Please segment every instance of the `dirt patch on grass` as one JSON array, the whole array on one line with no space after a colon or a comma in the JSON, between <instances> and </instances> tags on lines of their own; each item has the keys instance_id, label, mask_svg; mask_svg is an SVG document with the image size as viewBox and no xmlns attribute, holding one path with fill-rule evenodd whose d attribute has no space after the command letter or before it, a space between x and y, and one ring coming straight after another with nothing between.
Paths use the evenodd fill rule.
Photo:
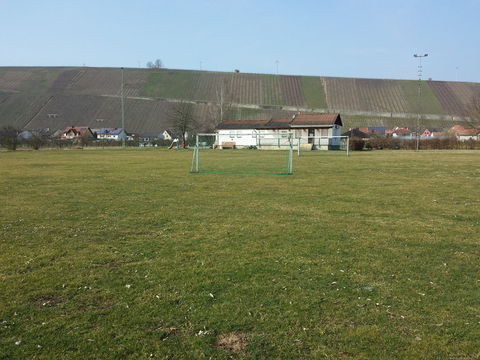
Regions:
<instances>
[{"instance_id":1,"label":"dirt patch on grass","mask_svg":"<svg viewBox=\"0 0 480 360\"><path fill-rule=\"evenodd\" d=\"M47 295L49 296L43 296L33 300L33 304L37 306L46 306L51 307L56 306L63 303L64 301L63 299L52 295Z\"/></svg>"},{"instance_id":2,"label":"dirt patch on grass","mask_svg":"<svg viewBox=\"0 0 480 360\"><path fill-rule=\"evenodd\" d=\"M245 348L247 344L248 337L245 333L237 332L230 333L224 334L218 336L217 343L213 346L220 348L231 351L237 353L242 352Z\"/></svg>"}]
</instances>

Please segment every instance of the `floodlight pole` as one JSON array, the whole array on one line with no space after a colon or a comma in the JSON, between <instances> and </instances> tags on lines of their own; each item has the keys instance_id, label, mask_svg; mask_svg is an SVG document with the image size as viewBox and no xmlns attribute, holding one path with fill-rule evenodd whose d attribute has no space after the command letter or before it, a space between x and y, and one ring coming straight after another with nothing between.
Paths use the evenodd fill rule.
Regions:
<instances>
[{"instance_id":1,"label":"floodlight pole","mask_svg":"<svg viewBox=\"0 0 480 360\"><path fill-rule=\"evenodd\" d=\"M121 112L122 128L124 135L122 138L122 146L124 149L126 145L125 140L126 135L125 126L124 107L124 67L121 67Z\"/></svg>"},{"instance_id":2,"label":"floodlight pole","mask_svg":"<svg viewBox=\"0 0 480 360\"><path fill-rule=\"evenodd\" d=\"M421 105L421 89L422 71L423 73L422 64L422 58L423 58L428 56L428 54L421 55L415 54L412 56L419 59L419 64L417 69L418 75L418 88L417 92L418 102L416 132L416 151L419 151L419 129Z\"/></svg>"}]
</instances>

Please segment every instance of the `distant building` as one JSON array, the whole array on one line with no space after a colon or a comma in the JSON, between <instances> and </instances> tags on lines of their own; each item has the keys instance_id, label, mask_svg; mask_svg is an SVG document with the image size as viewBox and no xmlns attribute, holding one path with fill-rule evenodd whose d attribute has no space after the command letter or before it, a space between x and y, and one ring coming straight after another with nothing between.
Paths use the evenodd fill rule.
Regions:
<instances>
[{"instance_id":1,"label":"distant building","mask_svg":"<svg viewBox=\"0 0 480 360\"><path fill-rule=\"evenodd\" d=\"M342 120L339 113L329 114L307 114L299 113L290 118L274 118L270 120L250 121L225 121L216 126L216 131L219 135L218 140L220 148L224 144L237 147L261 146L263 140L263 147L267 147L269 137L273 141L280 135L286 137L290 134L302 146L313 148L315 146L322 150L327 150L332 147L339 146L340 142L340 138L332 138L341 135ZM326 137L316 141L315 137ZM273 143L271 147L275 147Z\"/></svg>"},{"instance_id":2,"label":"distant building","mask_svg":"<svg viewBox=\"0 0 480 360\"><path fill-rule=\"evenodd\" d=\"M72 126L73 127L68 127L62 131L62 133L60 137L62 139L78 139L84 136L91 138L95 138L95 135L89 127L83 126L76 127Z\"/></svg>"},{"instance_id":3,"label":"distant building","mask_svg":"<svg viewBox=\"0 0 480 360\"><path fill-rule=\"evenodd\" d=\"M52 132L50 128L47 128L43 129L37 129L25 130L21 131L18 135L18 139L21 140L26 141L31 139L35 137L47 138L52 136Z\"/></svg>"},{"instance_id":4,"label":"distant building","mask_svg":"<svg viewBox=\"0 0 480 360\"><path fill-rule=\"evenodd\" d=\"M124 129L118 128L101 128L91 130L95 133L98 140L106 140L119 141L124 140L122 139L128 140L128 135L125 131Z\"/></svg>"},{"instance_id":5,"label":"distant building","mask_svg":"<svg viewBox=\"0 0 480 360\"><path fill-rule=\"evenodd\" d=\"M388 136L395 137L408 137L412 136L412 130L411 132L408 128L404 128L396 127L387 132L386 130L385 134Z\"/></svg>"},{"instance_id":6,"label":"distant building","mask_svg":"<svg viewBox=\"0 0 480 360\"><path fill-rule=\"evenodd\" d=\"M456 137L457 139L461 141L472 140L480 140L480 129L474 128L466 128L461 125L455 125L449 129L448 133Z\"/></svg>"},{"instance_id":7,"label":"distant building","mask_svg":"<svg viewBox=\"0 0 480 360\"><path fill-rule=\"evenodd\" d=\"M346 132L341 135L347 136L351 138L356 137L354 138L359 138L366 139L371 137L371 135L370 134L365 132L358 128L350 128L349 131Z\"/></svg>"},{"instance_id":8,"label":"distant building","mask_svg":"<svg viewBox=\"0 0 480 360\"><path fill-rule=\"evenodd\" d=\"M438 134L442 134L443 130L438 128L436 129L425 129L423 133L420 134L420 137L424 138L427 137L436 137L441 136Z\"/></svg>"},{"instance_id":9,"label":"distant building","mask_svg":"<svg viewBox=\"0 0 480 360\"><path fill-rule=\"evenodd\" d=\"M369 127L368 128L368 132L371 134L379 136L384 136L387 129L386 127L382 126L371 126Z\"/></svg>"},{"instance_id":10,"label":"distant building","mask_svg":"<svg viewBox=\"0 0 480 360\"><path fill-rule=\"evenodd\" d=\"M167 129L162 133L163 137L164 140L168 140L172 141L181 137L181 134L179 134L176 132L172 130Z\"/></svg>"},{"instance_id":11,"label":"distant building","mask_svg":"<svg viewBox=\"0 0 480 360\"><path fill-rule=\"evenodd\" d=\"M29 140L32 139L33 135L33 133L32 132L28 130L23 130L25 131L21 131L17 136L18 140L23 141Z\"/></svg>"}]
</instances>

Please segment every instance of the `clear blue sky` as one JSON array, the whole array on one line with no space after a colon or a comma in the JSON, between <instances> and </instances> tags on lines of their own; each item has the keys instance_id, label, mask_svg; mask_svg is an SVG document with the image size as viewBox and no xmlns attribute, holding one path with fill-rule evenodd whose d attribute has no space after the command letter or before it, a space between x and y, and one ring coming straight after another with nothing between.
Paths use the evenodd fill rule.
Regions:
<instances>
[{"instance_id":1,"label":"clear blue sky","mask_svg":"<svg viewBox=\"0 0 480 360\"><path fill-rule=\"evenodd\" d=\"M480 81L480 0L401 0L396 1L364 0L284 0L239 0L231 1L203 0L165 1L143 0L128 1L118 0L77 1L61 0L0 0L0 66L59 66L144 67L147 61L161 58L167 68L200 69L220 71L239 69L243 72L272 73L276 72L275 61L279 60L279 73L287 74L379 78L416 78L416 63L413 53L430 53L424 64L424 77L440 80Z\"/></svg>"}]
</instances>

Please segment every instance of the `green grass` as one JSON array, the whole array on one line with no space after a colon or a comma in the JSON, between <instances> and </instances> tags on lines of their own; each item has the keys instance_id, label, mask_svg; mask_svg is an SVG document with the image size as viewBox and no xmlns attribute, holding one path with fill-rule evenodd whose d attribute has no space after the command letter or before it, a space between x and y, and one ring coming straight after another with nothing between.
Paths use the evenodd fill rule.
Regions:
<instances>
[{"instance_id":1,"label":"green grass","mask_svg":"<svg viewBox=\"0 0 480 360\"><path fill-rule=\"evenodd\" d=\"M294 176L190 175L191 151L120 150L53 151L0 153L0 271L2 288L0 294L0 359L144 359L148 358L193 359L475 359L480 355L480 279L479 275L480 191L479 152L375 152L353 153L351 157L319 156L294 159ZM246 334L247 346L237 354L216 345L220 335L235 332ZM252 157L261 161L261 151L251 151Z\"/></svg>"},{"instance_id":2,"label":"green grass","mask_svg":"<svg viewBox=\"0 0 480 360\"><path fill-rule=\"evenodd\" d=\"M265 105L281 105L285 104L281 91L280 84L280 79L278 75L274 75L264 74L263 77L264 83L265 101Z\"/></svg>"},{"instance_id":3,"label":"green grass","mask_svg":"<svg viewBox=\"0 0 480 360\"><path fill-rule=\"evenodd\" d=\"M166 70L152 71L149 75L142 92L142 96L163 98L194 99L195 92L200 74L194 71L188 71L170 70L164 69Z\"/></svg>"},{"instance_id":4,"label":"green grass","mask_svg":"<svg viewBox=\"0 0 480 360\"><path fill-rule=\"evenodd\" d=\"M399 80L402 89L406 99L409 105L409 108L412 113L416 113L420 110L420 113L429 114L445 114L443 107L426 81L421 81L421 96L420 107L419 109L418 92L418 81L406 80Z\"/></svg>"},{"instance_id":5,"label":"green grass","mask_svg":"<svg viewBox=\"0 0 480 360\"><path fill-rule=\"evenodd\" d=\"M317 77L309 77L303 76L305 77L301 77L303 91L308 106L312 108L328 108L326 98L324 87L321 78Z\"/></svg>"}]
</instances>

